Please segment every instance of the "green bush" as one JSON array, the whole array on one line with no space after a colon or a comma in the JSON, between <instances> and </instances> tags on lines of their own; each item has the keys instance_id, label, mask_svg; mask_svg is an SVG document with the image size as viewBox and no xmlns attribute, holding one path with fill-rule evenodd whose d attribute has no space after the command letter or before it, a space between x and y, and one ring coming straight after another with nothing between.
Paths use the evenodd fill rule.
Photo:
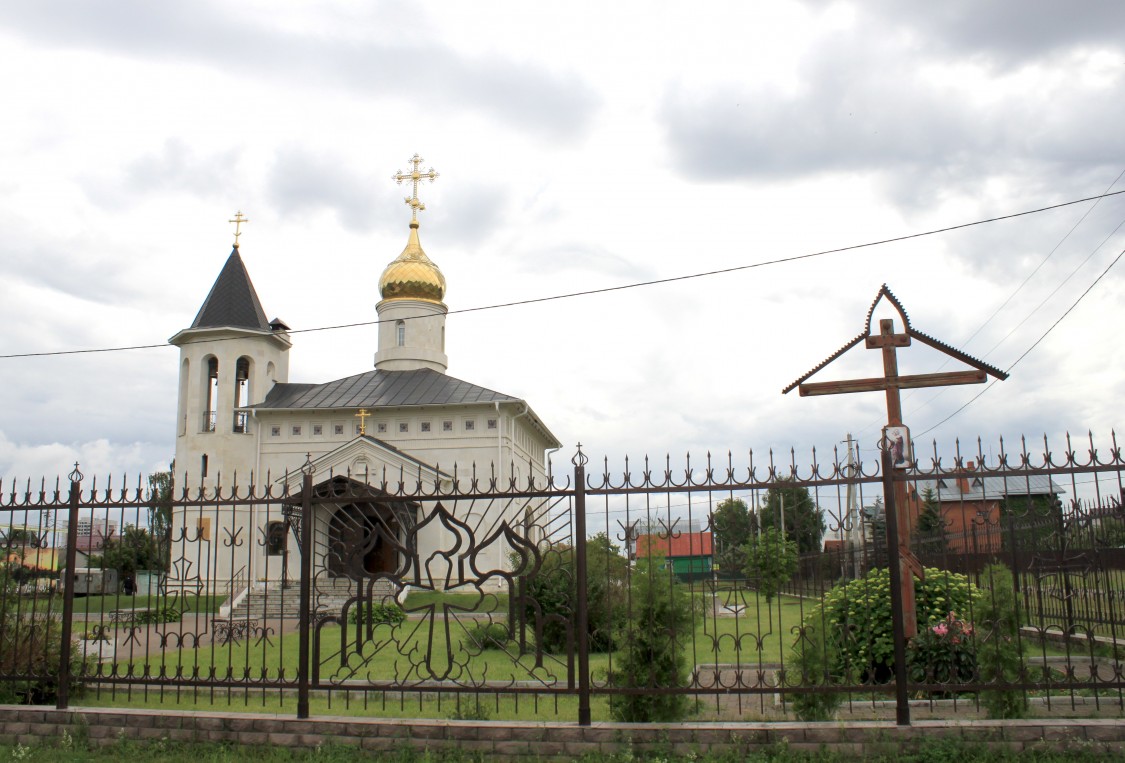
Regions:
<instances>
[{"instance_id":1,"label":"green bush","mask_svg":"<svg viewBox=\"0 0 1125 763\"><path fill-rule=\"evenodd\" d=\"M842 633L838 628L828 628L822 612L819 608L801 625L785 677L785 685L812 688L819 688L843 685L854 681L854 675L841 671L842 661L838 659L843 647L840 641ZM795 713L804 721L826 721L831 719L843 701L843 694L838 692L818 691L796 694L791 702ZM825 638L829 632L835 644Z\"/></svg>"},{"instance_id":2,"label":"green bush","mask_svg":"<svg viewBox=\"0 0 1125 763\"><path fill-rule=\"evenodd\" d=\"M497 622L478 622L467 630L468 639L480 649L505 649L510 640L509 630L506 624Z\"/></svg>"},{"instance_id":3,"label":"green bush","mask_svg":"<svg viewBox=\"0 0 1125 763\"><path fill-rule=\"evenodd\" d=\"M406 620L406 614L402 608L394 604L370 604L353 607L350 611L348 617L350 624L364 624L368 622L374 625L385 624L396 625Z\"/></svg>"},{"instance_id":4,"label":"green bush","mask_svg":"<svg viewBox=\"0 0 1125 763\"><path fill-rule=\"evenodd\" d=\"M0 674L7 679L0 683L0 703L42 704L54 701L57 695L59 674L62 657L62 625L57 616L24 612L20 611L16 582L9 573L9 566L2 566L0 570ZM91 671L92 666L83 659L81 645L72 638L70 666L72 696L79 694L82 688L81 679Z\"/></svg>"},{"instance_id":5,"label":"green bush","mask_svg":"<svg viewBox=\"0 0 1125 763\"><path fill-rule=\"evenodd\" d=\"M790 656L790 685L801 684L821 687L859 682L884 683L893 678L894 648L889 569L880 568L869 571L865 577L839 584L829 591L804 620ZM915 580L916 618L919 633L924 633L953 613L970 613L980 593L965 575L927 567L924 580ZM797 694L793 704L798 716L805 720L817 720L832 716L841 696L823 692L818 694Z\"/></svg>"},{"instance_id":6,"label":"green bush","mask_svg":"<svg viewBox=\"0 0 1125 763\"><path fill-rule=\"evenodd\" d=\"M865 577L835 586L824 598L821 605L827 630L835 630L840 636L829 641L839 644L839 663L832 672L843 675L855 671L861 680L882 683L892 678L894 644L890 592L890 574L887 568L872 569ZM970 612L979 592L964 575L934 568L925 568L925 580L915 579L916 621L919 632L943 620L952 612L963 613ZM813 617L819 619L820 613L814 610Z\"/></svg>"},{"instance_id":7,"label":"green bush","mask_svg":"<svg viewBox=\"0 0 1125 763\"><path fill-rule=\"evenodd\" d=\"M521 579L526 597L523 608L524 623L545 652L564 653L573 647L573 627L576 620L577 598L574 548L560 547L546 551L536 572ZM613 651L619 627L626 617L626 576L629 562L610 541L605 533L600 533L587 540L587 627L589 649L593 652Z\"/></svg>"},{"instance_id":8,"label":"green bush","mask_svg":"<svg viewBox=\"0 0 1125 763\"><path fill-rule=\"evenodd\" d=\"M1024 662L1024 649L1019 633L1018 601L1010 570L1001 563L987 566L981 576L981 583L989 588L976 610L978 642L977 657L981 682L1011 683L1019 680ZM1028 710L1027 698L1022 690L999 688L981 692L981 702L990 718L1009 719L1025 717Z\"/></svg>"},{"instance_id":9,"label":"green bush","mask_svg":"<svg viewBox=\"0 0 1125 763\"><path fill-rule=\"evenodd\" d=\"M768 605L786 582L793 577L798 567L798 543L785 538L779 529L771 527L763 530L749 541L744 548L745 559L744 568L754 577L758 591L762 593Z\"/></svg>"},{"instance_id":10,"label":"green bush","mask_svg":"<svg viewBox=\"0 0 1125 763\"><path fill-rule=\"evenodd\" d=\"M133 618L133 622L138 625L145 624L156 624L177 622L182 618L182 613L175 609L171 608L156 609L147 609L136 612Z\"/></svg>"},{"instance_id":11,"label":"green bush","mask_svg":"<svg viewBox=\"0 0 1125 763\"><path fill-rule=\"evenodd\" d=\"M643 558L634 572L631 588L631 610L626 632L620 635L623 649L616 668L609 676L611 687L658 690L688 686L689 676L686 649L692 638L692 600L683 586L675 582L670 572L660 570L655 559L646 564ZM682 694L667 694L648 691L642 693L610 695L610 713L615 720L626 722L672 722L680 720L687 715L690 705L689 696Z\"/></svg>"}]
</instances>

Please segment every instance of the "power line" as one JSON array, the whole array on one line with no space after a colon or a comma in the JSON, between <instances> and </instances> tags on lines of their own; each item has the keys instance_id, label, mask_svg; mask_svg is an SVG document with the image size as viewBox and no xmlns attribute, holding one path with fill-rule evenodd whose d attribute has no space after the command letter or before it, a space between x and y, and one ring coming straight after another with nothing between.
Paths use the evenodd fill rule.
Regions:
<instances>
[{"instance_id":1,"label":"power line","mask_svg":"<svg viewBox=\"0 0 1125 763\"><path fill-rule=\"evenodd\" d=\"M447 316L521 306L614 292L714 276L804 260L916 239L1054 210L1078 204L1124 194L1123 190L1097 195L1038 208L900 236L748 264L719 269L601 288L448 311ZM73 355L162 348L169 345L162 343L101 348L3 354L0 360L22 358ZM377 320L292 330L288 334L308 333L378 325L384 321ZM198 341L225 341L219 338Z\"/></svg>"},{"instance_id":2,"label":"power line","mask_svg":"<svg viewBox=\"0 0 1125 763\"><path fill-rule=\"evenodd\" d=\"M1008 367L1009 372L1033 350L1068 316L1125 254L1124 248L1114 259L1077 299L1034 343ZM924 435L950 420L982 396L996 384L998 380L995 380L972 398L948 416L937 423L917 435Z\"/></svg>"}]
</instances>

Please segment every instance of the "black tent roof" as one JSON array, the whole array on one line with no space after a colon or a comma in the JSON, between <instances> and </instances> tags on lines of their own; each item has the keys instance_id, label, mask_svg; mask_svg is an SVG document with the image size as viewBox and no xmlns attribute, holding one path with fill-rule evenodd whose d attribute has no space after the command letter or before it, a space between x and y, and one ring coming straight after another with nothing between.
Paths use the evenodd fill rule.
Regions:
<instances>
[{"instance_id":1,"label":"black tent roof","mask_svg":"<svg viewBox=\"0 0 1125 763\"><path fill-rule=\"evenodd\" d=\"M270 332L271 327L236 246L232 251L190 328L227 327L247 328Z\"/></svg>"}]
</instances>

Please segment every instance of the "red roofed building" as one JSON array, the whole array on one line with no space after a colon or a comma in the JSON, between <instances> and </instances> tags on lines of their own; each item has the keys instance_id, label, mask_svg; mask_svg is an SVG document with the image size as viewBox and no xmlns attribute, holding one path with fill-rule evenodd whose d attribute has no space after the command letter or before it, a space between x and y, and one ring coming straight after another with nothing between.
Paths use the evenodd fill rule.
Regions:
<instances>
[{"instance_id":1,"label":"red roofed building","mask_svg":"<svg viewBox=\"0 0 1125 763\"><path fill-rule=\"evenodd\" d=\"M713 552L712 533L708 532L687 532L673 533L671 537L660 535L640 535L637 539L636 551L637 557L658 557L665 559L665 566L670 566L674 574L682 579L696 579L710 576L712 571L712 558Z\"/></svg>"}]
</instances>

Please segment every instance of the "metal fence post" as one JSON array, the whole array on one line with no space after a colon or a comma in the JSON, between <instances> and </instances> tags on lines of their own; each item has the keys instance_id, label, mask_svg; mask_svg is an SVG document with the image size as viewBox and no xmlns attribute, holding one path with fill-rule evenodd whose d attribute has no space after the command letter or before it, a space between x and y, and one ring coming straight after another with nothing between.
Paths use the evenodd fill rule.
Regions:
<instances>
[{"instance_id":1,"label":"metal fence post","mask_svg":"<svg viewBox=\"0 0 1125 763\"><path fill-rule=\"evenodd\" d=\"M578 655L578 684L579 696L578 725L587 726L591 724L589 649L588 636L587 557L585 490L586 486L585 465L588 459L582 452L580 443L574 459L575 501L574 506L575 552L576 616L575 624Z\"/></svg>"},{"instance_id":2,"label":"metal fence post","mask_svg":"<svg viewBox=\"0 0 1125 763\"><path fill-rule=\"evenodd\" d=\"M61 628L61 640L59 657L57 699L56 708L62 710L68 708L69 691L71 678L70 667L72 656L73 614L76 575L78 520L82 475L76 461L74 470L69 475L70 485L64 587L63 609Z\"/></svg>"},{"instance_id":3,"label":"metal fence post","mask_svg":"<svg viewBox=\"0 0 1125 763\"><path fill-rule=\"evenodd\" d=\"M309 457L303 467L301 526L301 565L299 614L300 618L299 633L298 691L297 714L298 719L305 719L309 717L310 666L310 637L311 633L313 554L312 542L313 534L312 499L313 475L315 470Z\"/></svg>"},{"instance_id":4,"label":"metal fence post","mask_svg":"<svg viewBox=\"0 0 1125 763\"><path fill-rule=\"evenodd\" d=\"M881 461L885 506L885 525L888 550L888 562L890 577L890 590L894 645L894 670L896 685L896 721L898 725L910 725L910 713L907 683L905 609L901 582L904 573L901 563L898 529L898 514L892 458L889 449L882 448Z\"/></svg>"}]
</instances>

